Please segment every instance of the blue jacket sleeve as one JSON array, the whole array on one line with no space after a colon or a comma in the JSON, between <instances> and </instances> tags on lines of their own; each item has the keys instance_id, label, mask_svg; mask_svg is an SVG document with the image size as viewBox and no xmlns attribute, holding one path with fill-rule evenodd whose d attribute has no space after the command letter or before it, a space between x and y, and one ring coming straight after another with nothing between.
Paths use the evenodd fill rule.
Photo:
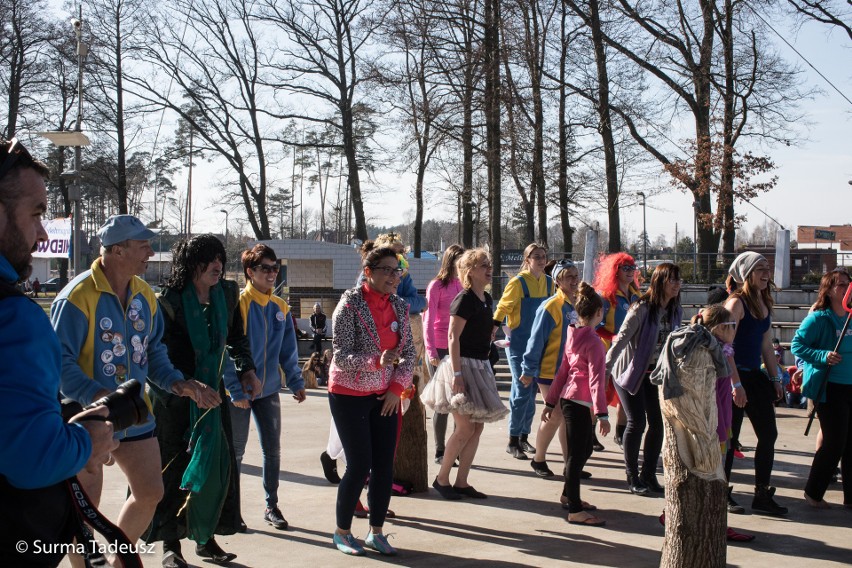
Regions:
<instances>
[{"instance_id":1,"label":"blue jacket sleeve","mask_svg":"<svg viewBox=\"0 0 852 568\"><path fill-rule=\"evenodd\" d=\"M409 307L409 314L419 314L426 306L426 299L418 294L416 287L414 285L410 274L406 274L401 280L397 290L397 296L405 300Z\"/></svg>"},{"instance_id":2,"label":"blue jacket sleeve","mask_svg":"<svg viewBox=\"0 0 852 568\"><path fill-rule=\"evenodd\" d=\"M298 350L292 318L288 316L285 320L285 328L281 347L279 353L279 364L284 373L286 384L289 390L294 393L304 389L304 380L301 373L301 369L298 364Z\"/></svg>"},{"instance_id":3,"label":"blue jacket sleeve","mask_svg":"<svg viewBox=\"0 0 852 568\"><path fill-rule=\"evenodd\" d=\"M536 377L539 375L542 359L548 338L555 326L555 322L551 314L544 308L546 304L542 304L538 308L534 319L524 355L522 363L522 374L527 376Z\"/></svg>"},{"instance_id":4,"label":"blue jacket sleeve","mask_svg":"<svg viewBox=\"0 0 852 568\"><path fill-rule=\"evenodd\" d=\"M807 316L797 330L795 335L791 343L791 351L798 358L809 364L823 366L826 364L828 354L834 347L830 345L820 345L820 341L823 327L819 313L812 313Z\"/></svg>"},{"instance_id":5,"label":"blue jacket sleeve","mask_svg":"<svg viewBox=\"0 0 852 568\"><path fill-rule=\"evenodd\" d=\"M51 307L51 321L61 346L61 390L64 396L79 402L84 406L90 404L94 400L96 395L103 387L89 377L80 367L78 361L80 354L87 339L89 324L86 315L68 300L63 298L54 302Z\"/></svg>"},{"instance_id":6,"label":"blue jacket sleeve","mask_svg":"<svg viewBox=\"0 0 852 568\"><path fill-rule=\"evenodd\" d=\"M241 384L238 380L234 363L230 357L226 357L224 363L224 368L223 381L226 389L232 401L242 400L247 398L243 392Z\"/></svg>"},{"instance_id":7,"label":"blue jacket sleeve","mask_svg":"<svg viewBox=\"0 0 852 568\"><path fill-rule=\"evenodd\" d=\"M157 309L152 322L152 328L147 349L148 363L148 380L167 392L171 392L172 383L185 379L183 373L174 367L169 358L167 347L162 341L164 330L164 322L161 309Z\"/></svg>"},{"instance_id":8,"label":"blue jacket sleeve","mask_svg":"<svg viewBox=\"0 0 852 568\"><path fill-rule=\"evenodd\" d=\"M40 308L24 298L11 298L3 301L3 309L0 313L0 329L5 331L0 338L0 360L4 361L0 374L0 399L5 407L0 417L0 472L15 488L28 489L47 487L73 475L83 468L91 453L91 440L85 429L78 424L66 424L62 421L58 396L61 363L60 346L49 322Z\"/></svg>"}]
</instances>

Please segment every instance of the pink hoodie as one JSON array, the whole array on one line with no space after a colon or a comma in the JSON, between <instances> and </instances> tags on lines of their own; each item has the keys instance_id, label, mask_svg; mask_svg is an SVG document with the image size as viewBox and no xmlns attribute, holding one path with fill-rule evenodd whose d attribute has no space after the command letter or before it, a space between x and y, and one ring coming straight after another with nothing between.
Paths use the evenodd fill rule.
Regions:
<instances>
[{"instance_id":1,"label":"pink hoodie","mask_svg":"<svg viewBox=\"0 0 852 568\"><path fill-rule=\"evenodd\" d=\"M429 358L438 358L437 349L448 349L448 332L450 317L450 307L453 300L463 290L460 280L456 278L445 286L438 280L432 280L429 284L426 292L427 306L423 320L424 330L424 339L426 351Z\"/></svg>"},{"instance_id":2,"label":"pink hoodie","mask_svg":"<svg viewBox=\"0 0 852 568\"><path fill-rule=\"evenodd\" d=\"M550 407L555 407L559 399L568 399L582 404L591 405L596 415L608 415L606 395L606 350L600 337L592 327L577 327L570 325L567 329L563 359L546 398L546 404Z\"/></svg>"}]
</instances>

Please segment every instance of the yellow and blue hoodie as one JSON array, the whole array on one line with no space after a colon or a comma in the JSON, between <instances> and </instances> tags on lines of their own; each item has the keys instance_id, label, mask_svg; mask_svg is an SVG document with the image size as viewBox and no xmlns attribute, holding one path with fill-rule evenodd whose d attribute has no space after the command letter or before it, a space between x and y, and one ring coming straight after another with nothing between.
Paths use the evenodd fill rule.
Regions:
<instances>
[{"instance_id":1,"label":"yellow and blue hoodie","mask_svg":"<svg viewBox=\"0 0 852 568\"><path fill-rule=\"evenodd\" d=\"M304 388L304 381L298 363L298 351L295 332L289 306L281 297L258 291L249 281L239 298L239 307L258 377L262 384L262 392L257 398L267 397L279 392L282 385L282 379L286 377L287 388L294 393ZM224 381L232 401L244 400L248 398L243 391L233 362L230 358L226 361Z\"/></svg>"},{"instance_id":2,"label":"yellow and blue hoodie","mask_svg":"<svg viewBox=\"0 0 852 568\"><path fill-rule=\"evenodd\" d=\"M62 347L62 366L61 389L63 395L86 405L91 403L98 391L105 389L114 391L119 384L134 378L144 387L147 379L168 392L173 382L184 379L183 373L175 368L170 361L165 345L161 342L164 326L154 292L144 280L135 276L130 281L125 310L108 282L99 258L93 262L90 269L78 275L58 294L51 307L51 320ZM154 429L154 417L149 413L146 422L116 433L118 440L147 433Z\"/></svg>"},{"instance_id":3,"label":"yellow and blue hoodie","mask_svg":"<svg viewBox=\"0 0 852 568\"><path fill-rule=\"evenodd\" d=\"M549 384L555 375L561 362L566 338L566 330L569 324L576 322L577 317L573 305L561 289L557 289L556 293L542 304L537 310L522 362L522 373L527 376L535 377L538 382Z\"/></svg>"},{"instance_id":4,"label":"yellow and blue hoodie","mask_svg":"<svg viewBox=\"0 0 852 568\"><path fill-rule=\"evenodd\" d=\"M603 304L603 318L601 323L596 329L597 333L603 340L606 348L609 349L614 338L617 335L631 305L639 300L640 294L639 290L632 285L630 285L627 296L618 289L615 299L615 308L613 309L612 304L605 298L601 296Z\"/></svg>"}]
</instances>

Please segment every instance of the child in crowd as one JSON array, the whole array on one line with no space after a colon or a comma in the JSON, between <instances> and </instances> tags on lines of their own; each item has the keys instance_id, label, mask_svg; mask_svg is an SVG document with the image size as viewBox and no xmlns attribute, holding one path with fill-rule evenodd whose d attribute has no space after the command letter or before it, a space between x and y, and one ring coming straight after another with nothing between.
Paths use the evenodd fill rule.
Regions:
<instances>
[{"instance_id":1,"label":"child in crowd","mask_svg":"<svg viewBox=\"0 0 852 568\"><path fill-rule=\"evenodd\" d=\"M603 303L593 287L582 281L579 286L575 304L578 322L567 327L563 359L546 398L546 406L541 415L542 422L549 421L558 400L565 422L568 442L567 474L561 501L569 510L568 523L592 526L603 526L607 522L589 512L597 509L580 498L580 481L583 467L592 453L594 424L591 419L590 410L597 416L600 434L605 437L610 431L606 395L606 381L605 346L595 331L603 316Z\"/></svg>"},{"instance_id":2,"label":"child in crowd","mask_svg":"<svg viewBox=\"0 0 852 568\"><path fill-rule=\"evenodd\" d=\"M721 346L728 366L729 374L718 377L716 383L717 427L716 431L719 439L722 460L724 460L732 434L732 418L733 390L739 385L739 381L735 374L730 374L731 369L736 369L733 357L734 353L732 344L736 334L737 326L736 322L732 320L730 312L721 304L714 304L703 309L693 318L690 323L703 325L716 339ZM726 533L726 540L734 542L749 542L755 539L754 535L740 533L728 527ZM728 493L732 492L732 487L728 486Z\"/></svg>"}]
</instances>

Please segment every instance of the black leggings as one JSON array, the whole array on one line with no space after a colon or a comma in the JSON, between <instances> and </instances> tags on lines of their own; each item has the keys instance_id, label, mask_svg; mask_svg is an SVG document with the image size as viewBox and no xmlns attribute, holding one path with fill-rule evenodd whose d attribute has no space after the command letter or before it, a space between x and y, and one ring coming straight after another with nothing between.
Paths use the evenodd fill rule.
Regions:
<instances>
[{"instance_id":1,"label":"black leggings","mask_svg":"<svg viewBox=\"0 0 852 568\"><path fill-rule=\"evenodd\" d=\"M743 409L733 404L732 423L732 440L739 440L744 414L748 416L757 438L757 444L754 457L755 481L756 486L769 486L774 460L774 447L777 436L777 432L774 402L776 397L773 386L766 374L759 370L738 370L739 376L747 397L747 404ZM726 478L730 479L734 456L732 443L728 448L725 463Z\"/></svg>"},{"instance_id":2,"label":"black leggings","mask_svg":"<svg viewBox=\"0 0 852 568\"><path fill-rule=\"evenodd\" d=\"M354 512L366 479L369 474L368 505L371 526L379 527L383 525L391 497L394 455L397 435L398 415L381 416L382 402L377 395L353 396L329 393L329 406L346 456L347 466L338 488L336 507L336 521L339 529L350 530Z\"/></svg>"},{"instance_id":3,"label":"black leggings","mask_svg":"<svg viewBox=\"0 0 852 568\"><path fill-rule=\"evenodd\" d=\"M583 510L580 494L580 483L582 470L593 451L593 437L594 427L591 417L590 408L569 400L561 399L561 409L566 425L566 431L568 442L567 475L562 493L567 497L570 513L577 513Z\"/></svg>"},{"instance_id":4,"label":"black leggings","mask_svg":"<svg viewBox=\"0 0 852 568\"><path fill-rule=\"evenodd\" d=\"M445 449L446 437L446 433L448 422L448 414L442 413L435 411L432 418L435 440L435 445L436 455L443 455ZM436 348L438 359L441 360L449 354L448 349Z\"/></svg>"},{"instance_id":5,"label":"black leggings","mask_svg":"<svg viewBox=\"0 0 852 568\"><path fill-rule=\"evenodd\" d=\"M627 417L627 424L622 440L626 470L627 474L635 478L639 475L638 460L643 433L647 425L647 431L644 443L642 473L641 477L656 475L657 464L660 456L663 442L663 425L659 400L658 387L652 384L647 373L642 379L641 385L635 396L630 394L616 383L615 386L623 409Z\"/></svg>"},{"instance_id":6,"label":"black leggings","mask_svg":"<svg viewBox=\"0 0 852 568\"><path fill-rule=\"evenodd\" d=\"M826 389L826 401L818 404L817 411L823 438L822 446L815 453L805 491L807 495L818 501L822 501L839 460L841 465L843 483L844 505L852 505L852 385L829 382Z\"/></svg>"}]
</instances>

